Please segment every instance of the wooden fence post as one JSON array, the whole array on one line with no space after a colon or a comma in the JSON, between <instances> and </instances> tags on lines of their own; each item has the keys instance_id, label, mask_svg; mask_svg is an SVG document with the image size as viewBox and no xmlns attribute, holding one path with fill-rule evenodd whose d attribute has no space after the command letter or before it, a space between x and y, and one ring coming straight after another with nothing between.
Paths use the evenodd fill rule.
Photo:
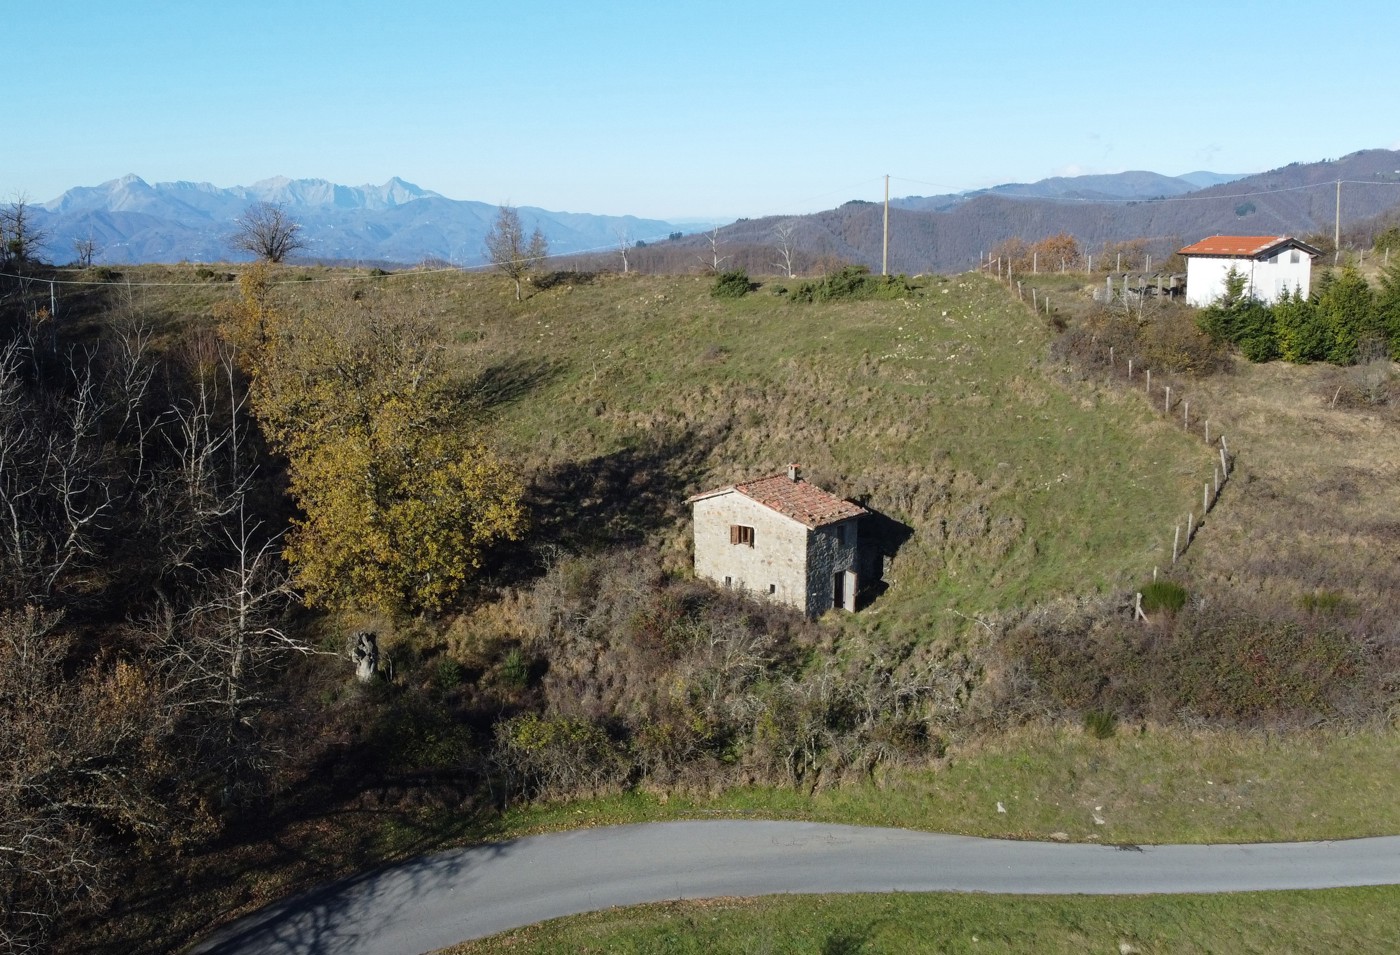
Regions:
<instances>
[{"instance_id":1,"label":"wooden fence post","mask_svg":"<svg viewBox=\"0 0 1400 955\"><path fill-rule=\"evenodd\" d=\"M1173 564L1177 563L1179 552L1181 529L1181 525L1176 525L1172 553L1172 560Z\"/></svg>"}]
</instances>

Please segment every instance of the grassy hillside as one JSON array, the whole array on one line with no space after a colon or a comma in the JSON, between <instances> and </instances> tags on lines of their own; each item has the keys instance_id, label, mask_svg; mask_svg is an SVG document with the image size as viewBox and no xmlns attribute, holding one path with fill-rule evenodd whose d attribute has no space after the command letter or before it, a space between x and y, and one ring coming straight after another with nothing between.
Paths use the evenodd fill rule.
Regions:
<instances>
[{"instance_id":1,"label":"grassy hillside","mask_svg":"<svg viewBox=\"0 0 1400 955\"><path fill-rule=\"evenodd\" d=\"M1026 308L980 277L930 278L904 301L804 305L787 302L773 282L737 301L712 299L704 277L614 277L542 290L515 307L492 277L408 276L375 285L373 293L410 302L437 315L502 440L539 484L567 469L623 471L608 477L657 494L632 499L636 512L605 515L620 535L644 527L668 543L677 566L684 563L685 494L801 462L811 480L863 502L913 532L891 562L889 592L871 609L869 625L920 633L943 631L957 611L972 616L1052 595L1129 587L1169 557L1171 520L1186 505L1212 453L1155 416L1135 397L1063 381L1043 361L1050 332ZM588 501L576 499L577 512L556 519L589 521Z\"/></svg>"},{"instance_id":2,"label":"grassy hillside","mask_svg":"<svg viewBox=\"0 0 1400 955\"><path fill-rule=\"evenodd\" d=\"M685 727L699 710L649 710L678 700L638 689L712 671L668 630L661 576L636 569L657 559L679 578L689 570L687 494L800 462L811 479L880 513L868 528L888 553L887 590L857 615L834 615L812 631L793 628L749 704L827 705L803 679L835 656L835 685L866 671L887 675L911 654L956 649L973 659L1030 606L1095 604L1092 595L1125 595L1170 563L1173 525L1198 504L1216 452L1120 383L1052 362L1052 329L994 281L978 276L926 277L900 300L798 304L773 280L740 300L712 299L705 277L574 276L544 283L523 303L494 275L286 270L276 293L284 307L320 316L355 304L411 312L439 326L466 405L527 482L535 523L527 544L492 563L478 607L462 616L406 621L321 618L311 631L323 649L339 650L345 631L377 626L398 666L394 682L355 690L342 660L316 657L284 676L286 703L268 712L272 737L297 740L278 757L271 815L246 821L198 857L200 912L179 925L102 927L104 939L151 931L172 947L211 918L391 857L532 828L726 811L941 827L985 834L1153 840L1352 835L1391 829L1390 814L1370 811L1393 771L1393 733L1373 733L1351 747L1324 732L1278 741L1223 728L1204 745L1177 726L1125 724L1113 741L1032 724L989 739L984 724L951 716L967 699L933 687L916 768L881 765L859 785L830 785L858 761L839 754L783 784L712 740L671 791L641 769L645 795L602 783L607 799L500 814L500 791L488 786L496 724L515 712L586 718L614 733L617 753L636 759L654 726ZM1384 414L1328 405L1333 369L1267 369L1181 384L1229 435L1242 468L1178 572L1223 592L1238 583L1292 606L1311 597L1365 630L1359 609L1390 607L1384 591L1393 567L1393 522L1385 505L1394 426ZM215 304L236 294L224 272L172 266L134 270L60 300L60 323L149 324L174 352L204 348ZM558 608L590 614L588 634L553 635L539 617L553 587L573 592ZM704 605L730 622L763 620L731 601ZM126 901L144 909L154 895L184 902L189 892L166 885ZM634 587L603 611L578 595ZM719 766L730 782L763 780L775 786L720 793ZM1091 828L1084 807L1113 806L1108 829ZM1053 277L1057 304L1076 294L1073 276ZM1230 812L1196 812L1210 796Z\"/></svg>"}]
</instances>

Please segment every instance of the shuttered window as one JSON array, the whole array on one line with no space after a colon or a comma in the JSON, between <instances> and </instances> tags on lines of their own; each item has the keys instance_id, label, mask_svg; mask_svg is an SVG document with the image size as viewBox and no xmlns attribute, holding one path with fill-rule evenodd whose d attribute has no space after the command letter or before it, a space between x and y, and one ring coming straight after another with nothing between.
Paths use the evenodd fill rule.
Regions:
<instances>
[{"instance_id":1,"label":"shuttered window","mask_svg":"<svg viewBox=\"0 0 1400 955\"><path fill-rule=\"evenodd\" d=\"M730 530L731 545L745 545L750 547L754 546L755 535L753 526L737 525L731 525Z\"/></svg>"}]
</instances>

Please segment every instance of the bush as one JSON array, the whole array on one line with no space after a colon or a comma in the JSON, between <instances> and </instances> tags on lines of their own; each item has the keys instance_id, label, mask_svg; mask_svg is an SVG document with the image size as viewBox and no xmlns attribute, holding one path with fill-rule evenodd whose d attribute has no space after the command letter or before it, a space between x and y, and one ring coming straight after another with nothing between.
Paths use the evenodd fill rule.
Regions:
<instances>
[{"instance_id":1,"label":"bush","mask_svg":"<svg viewBox=\"0 0 1400 955\"><path fill-rule=\"evenodd\" d=\"M538 710L509 736L498 736L498 763L522 786L562 794L571 787L581 793L601 784L585 768L601 760L601 777L623 786L638 783L715 785L723 781L794 785L872 772L878 765L924 756L939 745L927 721L949 691L923 668L860 657L809 669L811 649L821 629L790 608L662 573L659 554L638 550L558 561L529 595L536 634L526 647L539 662L539 677L531 683ZM592 756L564 769L555 739L576 736ZM584 724L606 734L610 747L580 728Z\"/></svg>"},{"instance_id":2,"label":"bush","mask_svg":"<svg viewBox=\"0 0 1400 955\"><path fill-rule=\"evenodd\" d=\"M757 287L756 283L751 282L745 270L739 269L721 273L716 278L711 288L710 294L714 297L735 299L740 298Z\"/></svg>"},{"instance_id":3,"label":"bush","mask_svg":"<svg viewBox=\"0 0 1400 955\"><path fill-rule=\"evenodd\" d=\"M807 303L851 300L892 300L906 297L914 291L906 276L873 276L866 266L848 266L835 273L818 280L802 282L793 291L790 298L794 301Z\"/></svg>"},{"instance_id":4,"label":"bush","mask_svg":"<svg viewBox=\"0 0 1400 955\"><path fill-rule=\"evenodd\" d=\"M530 664L520 647L511 647L501 664L501 675L504 682L508 685L518 689L523 689L528 685L530 677Z\"/></svg>"},{"instance_id":5,"label":"bush","mask_svg":"<svg viewBox=\"0 0 1400 955\"><path fill-rule=\"evenodd\" d=\"M1379 651L1334 625L1335 617L1300 617L1287 608L1230 606L1230 595L1218 595L1199 608L1188 605L1158 626L1144 626L1109 608L1078 608L1070 612L1040 611L1010 631L995 648L989 671L998 674L999 684L989 688L998 705L1025 713L1084 714L1086 730L1105 717L1202 720L1229 725L1269 726L1334 718L1365 719L1386 707Z\"/></svg>"},{"instance_id":6,"label":"bush","mask_svg":"<svg viewBox=\"0 0 1400 955\"><path fill-rule=\"evenodd\" d=\"M568 795L599 792L622 785L627 775L627 765L618 749L603 728L588 720L568 717L542 718L534 714L525 714L496 725L496 760L518 792L533 795Z\"/></svg>"},{"instance_id":7,"label":"bush","mask_svg":"<svg viewBox=\"0 0 1400 955\"><path fill-rule=\"evenodd\" d=\"M1222 369L1225 362L1225 349L1201 330L1191 318L1189 310L1173 309L1148 320L1137 329L1137 351L1144 367L1175 373L1195 375L1206 375Z\"/></svg>"},{"instance_id":8,"label":"bush","mask_svg":"<svg viewBox=\"0 0 1400 955\"><path fill-rule=\"evenodd\" d=\"M1107 739L1115 735L1118 722L1117 716L1113 713L1100 710L1092 710L1085 713L1083 722L1085 730L1096 739Z\"/></svg>"},{"instance_id":9,"label":"bush","mask_svg":"<svg viewBox=\"0 0 1400 955\"><path fill-rule=\"evenodd\" d=\"M1320 590L1304 594L1298 599L1298 604L1301 609L1310 613L1333 613L1342 610L1345 603L1343 595L1337 591L1327 590Z\"/></svg>"},{"instance_id":10,"label":"bush","mask_svg":"<svg viewBox=\"0 0 1400 955\"><path fill-rule=\"evenodd\" d=\"M597 277L597 273L590 271L560 270L542 274L535 278L532 284L538 289L547 290L560 286L572 286L591 285Z\"/></svg>"},{"instance_id":11,"label":"bush","mask_svg":"<svg viewBox=\"0 0 1400 955\"><path fill-rule=\"evenodd\" d=\"M1201 329L1216 340L1235 344L1249 360L1258 363L1270 361L1279 356L1276 322L1272 310L1260 301L1245 297L1231 302L1212 305L1202 310L1198 319Z\"/></svg>"},{"instance_id":12,"label":"bush","mask_svg":"<svg viewBox=\"0 0 1400 955\"><path fill-rule=\"evenodd\" d=\"M1155 580L1142 589L1143 605L1144 612L1153 613L1164 611L1171 613L1179 612L1185 606L1187 591L1183 587L1173 582L1164 580Z\"/></svg>"}]
</instances>

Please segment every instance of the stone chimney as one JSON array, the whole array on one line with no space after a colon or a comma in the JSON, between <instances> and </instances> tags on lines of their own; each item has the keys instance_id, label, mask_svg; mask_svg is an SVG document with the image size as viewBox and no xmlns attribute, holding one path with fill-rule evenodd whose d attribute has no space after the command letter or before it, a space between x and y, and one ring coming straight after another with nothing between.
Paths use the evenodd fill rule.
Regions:
<instances>
[{"instance_id":1,"label":"stone chimney","mask_svg":"<svg viewBox=\"0 0 1400 955\"><path fill-rule=\"evenodd\" d=\"M787 474L789 479L795 483L801 478L801 469L799 465L790 463L787 467Z\"/></svg>"}]
</instances>

